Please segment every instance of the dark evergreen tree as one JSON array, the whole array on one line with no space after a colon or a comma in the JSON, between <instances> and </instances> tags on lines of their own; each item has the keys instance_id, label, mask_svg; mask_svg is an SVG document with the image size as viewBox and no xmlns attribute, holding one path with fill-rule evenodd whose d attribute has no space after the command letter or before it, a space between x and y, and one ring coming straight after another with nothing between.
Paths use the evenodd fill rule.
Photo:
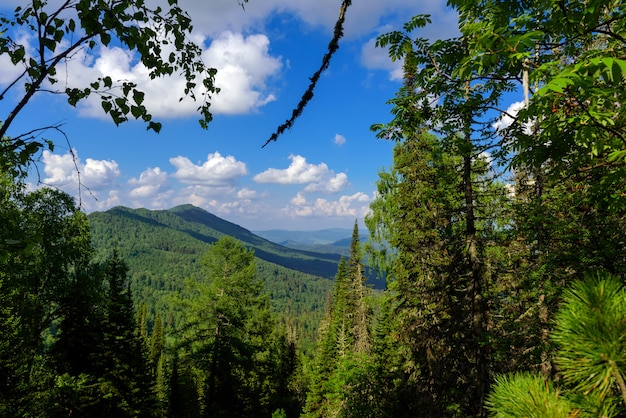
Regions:
<instances>
[{"instance_id":1,"label":"dark evergreen tree","mask_svg":"<svg viewBox=\"0 0 626 418\"><path fill-rule=\"evenodd\" d=\"M102 366L102 373L101 388L106 394L98 411L117 416L155 416L158 412L158 407L154 390L155 382L143 339L137 334L136 329L135 315L129 285L127 279L127 266L119 257L118 253L114 252L113 256L104 264L104 276L108 287L105 300L106 320L102 326L103 342L99 355L99 361Z\"/></svg>"},{"instance_id":2,"label":"dark evergreen tree","mask_svg":"<svg viewBox=\"0 0 626 418\"><path fill-rule=\"evenodd\" d=\"M181 331L181 357L176 370L178 386L174 387L175 394L173 407L178 408L180 396L186 391L196 393L201 416L231 416L269 415L278 408L276 396L281 383L274 379L282 361L280 344L276 344L274 333L275 320L270 312L269 299L263 291L263 282L256 277L253 251L246 248L238 241L231 237L225 236L212 245L204 259L205 277L199 280L188 280L186 292L180 302L188 312L186 322ZM182 390L185 384L192 384Z\"/></svg>"},{"instance_id":3,"label":"dark evergreen tree","mask_svg":"<svg viewBox=\"0 0 626 418\"><path fill-rule=\"evenodd\" d=\"M78 376L82 374L97 376L101 370L94 360L98 357L98 351L103 343L103 325L106 320L106 312L102 309L104 302L104 279L102 270L99 266L95 265L86 270L76 272L74 284L60 305L59 313L62 318L58 326L58 333L49 353L50 358L53 363L58 374L68 374L72 376Z\"/></svg>"}]
</instances>

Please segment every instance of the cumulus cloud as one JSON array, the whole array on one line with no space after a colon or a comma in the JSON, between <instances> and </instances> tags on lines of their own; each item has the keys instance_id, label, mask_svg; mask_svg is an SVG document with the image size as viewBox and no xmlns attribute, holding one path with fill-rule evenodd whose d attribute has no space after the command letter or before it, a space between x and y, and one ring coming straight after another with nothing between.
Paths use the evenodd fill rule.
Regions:
<instances>
[{"instance_id":1,"label":"cumulus cloud","mask_svg":"<svg viewBox=\"0 0 626 418\"><path fill-rule=\"evenodd\" d=\"M304 191L311 192L315 191L319 192L330 193L332 194L337 193L347 187L349 183L346 173L339 173L333 176L329 176L323 180L317 182L311 183L305 187Z\"/></svg>"},{"instance_id":2,"label":"cumulus cloud","mask_svg":"<svg viewBox=\"0 0 626 418\"><path fill-rule=\"evenodd\" d=\"M496 131L502 131L508 128L515 120L515 118L520 110L524 108L524 102L522 101L511 103L507 109L497 120L492 126Z\"/></svg>"},{"instance_id":3,"label":"cumulus cloud","mask_svg":"<svg viewBox=\"0 0 626 418\"><path fill-rule=\"evenodd\" d=\"M153 197L165 191L169 188L168 181L168 175L158 167L154 168L149 168L143 171L138 179L132 178L127 182L133 187L128 194L131 198L142 198Z\"/></svg>"},{"instance_id":4,"label":"cumulus cloud","mask_svg":"<svg viewBox=\"0 0 626 418\"><path fill-rule=\"evenodd\" d=\"M98 191L113 187L117 179L120 175L120 171L117 163L112 160L98 160L87 158L83 164L75 150L62 155L54 154L46 150L44 150L42 159L44 166L44 172L47 176L43 181L43 183L51 186L58 187L70 192L79 186L79 176L80 178L80 185L87 188L92 191Z\"/></svg>"},{"instance_id":5,"label":"cumulus cloud","mask_svg":"<svg viewBox=\"0 0 626 418\"><path fill-rule=\"evenodd\" d=\"M0 55L0 86L3 89L15 80L23 73L24 69L21 65L14 65L11 60L9 54L4 53ZM34 39L34 37L27 33L23 32L15 36L14 39L17 44L26 46L26 54L30 55L34 52L32 48L29 47Z\"/></svg>"},{"instance_id":6,"label":"cumulus cloud","mask_svg":"<svg viewBox=\"0 0 626 418\"><path fill-rule=\"evenodd\" d=\"M341 145L345 144L346 140L345 136L342 135L337 133L334 138L334 143L337 145Z\"/></svg>"},{"instance_id":7,"label":"cumulus cloud","mask_svg":"<svg viewBox=\"0 0 626 418\"><path fill-rule=\"evenodd\" d=\"M305 191L320 191L330 193L335 193L345 188L348 184L347 175L344 173L335 174L325 163L315 164L307 163L306 158L299 155L292 155L288 158L292 161L287 169L270 168L254 176L253 180L258 183L291 184L307 184Z\"/></svg>"},{"instance_id":8,"label":"cumulus cloud","mask_svg":"<svg viewBox=\"0 0 626 418\"><path fill-rule=\"evenodd\" d=\"M245 5L245 14L235 1L223 0L213 0L208 3L191 0L180 0L179 3L182 8L188 11L193 18L194 26L206 33L214 33L229 30L244 31L262 26L269 16L275 16L281 13L289 13L296 16L306 26L324 28L328 34L332 34L339 10L340 3L332 0L277 0L251 1ZM383 2L375 0L365 0L358 2L354 2L346 14L345 30L346 38L351 39L362 35L379 26L382 18L393 18L397 28L404 23L408 16L423 13L431 14L439 16L446 13L446 2L442 0L430 0L418 2L410 0L388 0ZM450 28L446 27L439 30Z\"/></svg>"},{"instance_id":9,"label":"cumulus cloud","mask_svg":"<svg viewBox=\"0 0 626 418\"><path fill-rule=\"evenodd\" d=\"M331 200L318 198L311 202L308 201L304 193L300 192L288 202L290 203L281 211L286 215L293 217L363 217L369 210L369 203L372 199L362 192L358 192L352 195L346 195L342 196L337 200Z\"/></svg>"},{"instance_id":10,"label":"cumulus cloud","mask_svg":"<svg viewBox=\"0 0 626 418\"><path fill-rule=\"evenodd\" d=\"M207 187L232 187L240 177L246 175L248 171L245 163L238 161L232 156L223 157L218 151L214 153L209 154L206 161L199 165L192 163L187 157L179 156L170 159L170 163L176 167L176 171L172 176L180 181L181 183Z\"/></svg>"},{"instance_id":11,"label":"cumulus cloud","mask_svg":"<svg viewBox=\"0 0 626 418\"><path fill-rule=\"evenodd\" d=\"M254 199L259 197L258 193L255 191L247 188L243 188L237 192L237 198L249 200Z\"/></svg>"},{"instance_id":12,"label":"cumulus cloud","mask_svg":"<svg viewBox=\"0 0 626 418\"><path fill-rule=\"evenodd\" d=\"M221 91L211 97L211 112L215 114L244 114L256 111L264 105L276 99L275 95L268 89L267 82L280 73L282 66L282 58L270 55L268 37L260 33L247 36L230 32L225 32L216 36L204 51L202 57L207 66L218 70L214 83ZM151 79L147 68L139 61L136 53L116 47L103 47L98 49L98 55L93 55L84 50L77 51L65 65L64 70L69 74L67 87L83 88L101 77L110 76L115 83L128 82L137 83L138 89L145 92L144 106L157 118L167 118L186 117L197 114L198 103L188 98L180 101L186 87L186 80L180 75L162 78ZM80 102L78 108L82 115L93 117L106 117L102 110L100 102L95 96ZM196 98L202 101L202 93L198 87L195 92ZM207 39L198 37L197 42L202 46Z\"/></svg>"},{"instance_id":13,"label":"cumulus cloud","mask_svg":"<svg viewBox=\"0 0 626 418\"><path fill-rule=\"evenodd\" d=\"M225 32L213 41L203 56L206 63L219 69L214 82L221 90L214 98L211 109L216 113L236 114L249 112L277 99L272 93L263 94L266 89L266 80L278 74L282 67L281 59L270 56L269 51L269 39L264 35L251 35L245 38L240 34Z\"/></svg>"}]
</instances>

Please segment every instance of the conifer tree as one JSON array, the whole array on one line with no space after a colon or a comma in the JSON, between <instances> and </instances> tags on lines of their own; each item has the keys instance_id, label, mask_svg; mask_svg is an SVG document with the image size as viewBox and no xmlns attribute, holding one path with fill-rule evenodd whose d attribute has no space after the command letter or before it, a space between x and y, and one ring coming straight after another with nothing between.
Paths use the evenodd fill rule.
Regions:
<instances>
[{"instance_id":1,"label":"conifer tree","mask_svg":"<svg viewBox=\"0 0 626 418\"><path fill-rule=\"evenodd\" d=\"M99 408L102 411L119 416L135 416L139 414L145 416L152 416L158 414L158 407L154 391L155 383L143 340L136 332L135 314L129 285L127 279L127 267L116 250L104 266L104 275L108 286L105 305L106 313L106 320L103 326L104 341L100 351L99 361L102 366L102 377L101 390L108 392Z\"/></svg>"},{"instance_id":2,"label":"conifer tree","mask_svg":"<svg viewBox=\"0 0 626 418\"><path fill-rule=\"evenodd\" d=\"M368 358L371 351L371 330L373 318L368 289L365 284L365 277L357 222L355 221L350 249L350 257L347 262L343 256L338 266L331 302L326 318L320 328L320 334L314 360L310 386L304 411L306 416L357 416L364 411L360 408L368 402L353 402L367 391Z\"/></svg>"},{"instance_id":3,"label":"conifer tree","mask_svg":"<svg viewBox=\"0 0 626 418\"><path fill-rule=\"evenodd\" d=\"M150 335L149 350L149 354L150 360L155 368L160 361L161 355L164 354L165 344L165 340L164 327L162 322L161 315L157 313L155 321L153 325L151 334Z\"/></svg>"},{"instance_id":4,"label":"conifer tree","mask_svg":"<svg viewBox=\"0 0 626 418\"><path fill-rule=\"evenodd\" d=\"M254 253L231 236L225 236L212 245L203 260L205 277L194 280L187 280L186 292L179 302L187 311L187 321L180 331L180 358L176 371L178 386L172 388L176 396L170 403L178 409L180 396L189 391L196 393L201 416L234 416L268 415L278 407L276 396L280 383L274 379L280 356L281 348L273 336L275 321L270 312L268 295L263 292L264 283L255 276Z\"/></svg>"},{"instance_id":5,"label":"conifer tree","mask_svg":"<svg viewBox=\"0 0 626 418\"><path fill-rule=\"evenodd\" d=\"M343 255L340 260L335 278L333 294L327 306L327 313L318 330L318 338L308 392L304 411L306 416L327 416L326 410L329 406L326 397L328 393L328 383L334 371L341 352L338 340L342 339L339 332L346 330L339 327L341 323L338 318L342 318L345 306L346 283L348 279L347 272L347 264Z\"/></svg>"},{"instance_id":6,"label":"conifer tree","mask_svg":"<svg viewBox=\"0 0 626 418\"><path fill-rule=\"evenodd\" d=\"M358 226L358 222L355 220L350 248L350 254L348 262L348 274L350 279L350 308L352 312L348 314L351 318L351 325L353 337L353 348L354 352L358 353L369 354L371 347L371 332L372 310L368 303L368 289L366 285L367 278L365 272L365 268L362 259L362 253Z\"/></svg>"}]
</instances>

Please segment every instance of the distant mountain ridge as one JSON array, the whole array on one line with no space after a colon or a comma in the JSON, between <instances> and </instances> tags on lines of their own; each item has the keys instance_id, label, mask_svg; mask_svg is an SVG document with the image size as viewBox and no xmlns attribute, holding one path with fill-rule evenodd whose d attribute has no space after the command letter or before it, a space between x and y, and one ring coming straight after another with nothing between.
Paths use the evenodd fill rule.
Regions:
<instances>
[{"instance_id":1,"label":"distant mountain ridge","mask_svg":"<svg viewBox=\"0 0 626 418\"><path fill-rule=\"evenodd\" d=\"M209 244L214 242L224 235L229 235L239 240L245 245L254 249L256 256L261 259L290 269L317 276L328 278L334 278L340 257L338 254L322 253L296 249L286 247L261 237L242 227L218 217L205 210L192 205L186 204L166 210L133 209L119 206L104 212L95 212L88 215L91 223L98 227L93 230L98 234L101 230L105 235L109 235L113 232L106 226L121 222L124 225L130 225L134 222L159 230L161 236L171 232L174 236L184 236L183 241L194 240ZM156 247L162 247L163 243L154 242ZM125 232L121 229L119 233Z\"/></svg>"},{"instance_id":2,"label":"distant mountain ridge","mask_svg":"<svg viewBox=\"0 0 626 418\"><path fill-rule=\"evenodd\" d=\"M339 240L351 237L352 231L351 229L343 228L332 228L313 231L291 231L278 229L253 231L254 234L277 243L290 241L302 244L310 245L331 244Z\"/></svg>"},{"instance_id":3,"label":"distant mountain ridge","mask_svg":"<svg viewBox=\"0 0 626 418\"><path fill-rule=\"evenodd\" d=\"M338 254L346 256L349 254L349 250L352 238L352 229L342 228L331 228L322 230L310 231L296 231L282 230L278 229L253 231L254 234L278 244L289 248L322 253ZM367 235L360 234L361 241L367 240Z\"/></svg>"}]
</instances>

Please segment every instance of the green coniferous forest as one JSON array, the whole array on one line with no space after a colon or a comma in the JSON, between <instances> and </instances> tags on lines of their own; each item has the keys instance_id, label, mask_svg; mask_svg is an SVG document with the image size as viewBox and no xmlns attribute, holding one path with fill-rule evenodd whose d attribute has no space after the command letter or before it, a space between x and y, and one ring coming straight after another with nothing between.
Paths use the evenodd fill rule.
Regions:
<instances>
[{"instance_id":1,"label":"green coniferous forest","mask_svg":"<svg viewBox=\"0 0 626 418\"><path fill-rule=\"evenodd\" d=\"M428 16L415 16L401 28L379 36L377 43L403 64L404 84L390 101L391 121L371 125L380 140L394 141L393 165L379 173L378 194L365 221L371 239L363 245L356 221L350 245L344 257L285 249L189 204L160 212L122 208L86 215L67 194L48 188L29 190L24 182L29 162L43 144L2 137L0 152L0 411L1 417L487 417L626 417L626 5L620 1L448 1L459 15L459 37L435 41L423 38L419 30L430 23ZM505 95L521 91L524 105L503 122ZM368 265L387 283L382 291L368 285ZM19 51L0 43L0 53L20 62Z\"/></svg>"}]
</instances>

